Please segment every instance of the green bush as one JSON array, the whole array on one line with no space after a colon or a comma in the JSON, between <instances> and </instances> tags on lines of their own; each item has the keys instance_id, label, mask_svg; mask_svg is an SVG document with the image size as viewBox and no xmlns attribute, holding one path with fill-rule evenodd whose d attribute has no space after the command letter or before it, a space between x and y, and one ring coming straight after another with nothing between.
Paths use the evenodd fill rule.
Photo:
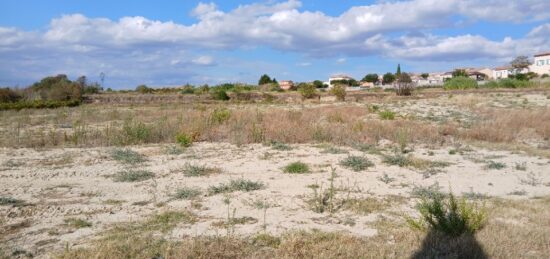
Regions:
<instances>
[{"instance_id":1,"label":"green bush","mask_svg":"<svg viewBox=\"0 0 550 259\"><path fill-rule=\"evenodd\" d=\"M21 101L4 103L0 103L0 110L11 110L32 109L50 109L62 107L73 107L77 106L81 104L81 100L58 101L33 100L35 101Z\"/></svg>"},{"instance_id":2,"label":"green bush","mask_svg":"<svg viewBox=\"0 0 550 259\"><path fill-rule=\"evenodd\" d=\"M502 88L521 88L528 87L532 84L529 82L524 80L512 79L508 79L502 79L498 81L498 86Z\"/></svg>"},{"instance_id":3,"label":"green bush","mask_svg":"<svg viewBox=\"0 0 550 259\"><path fill-rule=\"evenodd\" d=\"M135 91L142 94L146 94L153 93L154 89L151 88L145 85L140 85L136 87Z\"/></svg>"},{"instance_id":4,"label":"green bush","mask_svg":"<svg viewBox=\"0 0 550 259\"><path fill-rule=\"evenodd\" d=\"M473 203L467 202L466 199L457 200L451 192L449 195L444 197L440 195L431 196L423 198L417 207L420 214L420 219L416 220L408 218L407 221L411 227L423 230L434 230L452 237L458 237L464 234L473 234L477 231L483 228L487 217L484 207L479 208Z\"/></svg>"},{"instance_id":5,"label":"green bush","mask_svg":"<svg viewBox=\"0 0 550 259\"><path fill-rule=\"evenodd\" d=\"M340 165L351 169L356 172L362 171L370 167L374 166L374 163L367 159L368 158L357 156L348 156L348 157L340 162Z\"/></svg>"},{"instance_id":6,"label":"green bush","mask_svg":"<svg viewBox=\"0 0 550 259\"><path fill-rule=\"evenodd\" d=\"M211 122L220 124L226 121L230 118L231 114L231 113L228 109L224 108L217 108L211 113L210 118L210 120Z\"/></svg>"},{"instance_id":7,"label":"green bush","mask_svg":"<svg viewBox=\"0 0 550 259\"><path fill-rule=\"evenodd\" d=\"M395 112L387 110L383 111L380 111L379 113L379 117L384 120L394 120L395 118L395 114L396 116Z\"/></svg>"},{"instance_id":8,"label":"green bush","mask_svg":"<svg viewBox=\"0 0 550 259\"><path fill-rule=\"evenodd\" d=\"M316 88L313 84L305 83L299 85L298 90L304 99L308 99L313 98L315 97L317 93Z\"/></svg>"},{"instance_id":9,"label":"green bush","mask_svg":"<svg viewBox=\"0 0 550 259\"><path fill-rule=\"evenodd\" d=\"M124 145L133 144L139 144L144 143L148 140L151 135L151 129L142 122L138 122L131 120L126 120L123 125L122 130L122 135L120 140L121 144L126 144Z\"/></svg>"},{"instance_id":10,"label":"green bush","mask_svg":"<svg viewBox=\"0 0 550 259\"><path fill-rule=\"evenodd\" d=\"M334 95L338 101L345 101L346 94L346 86L342 85L334 85L330 90L330 94Z\"/></svg>"},{"instance_id":11,"label":"green bush","mask_svg":"<svg viewBox=\"0 0 550 259\"><path fill-rule=\"evenodd\" d=\"M466 77L460 76L458 76L446 81L444 84L444 89L447 90L460 90L477 88L478 86L477 81L474 79Z\"/></svg>"},{"instance_id":12,"label":"green bush","mask_svg":"<svg viewBox=\"0 0 550 259\"><path fill-rule=\"evenodd\" d=\"M181 134L177 134L176 138L176 142L181 146L184 147L188 147L192 145L193 141L192 137L184 133L179 133Z\"/></svg>"},{"instance_id":13,"label":"green bush","mask_svg":"<svg viewBox=\"0 0 550 259\"><path fill-rule=\"evenodd\" d=\"M307 164L297 161L299 162L294 162L289 164L283 168L283 172L285 173L294 174L300 174L309 173L310 171L309 167Z\"/></svg>"},{"instance_id":14,"label":"green bush","mask_svg":"<svg viewBox=\"0 0 550 259\"><path fill-rule=\"evenodd\" d=\"M22 97L16 92L12 90L9 88L0 88L0 103L13 102L19 101Z\"/></svg>"},{"instance_id":15,"label":"green bush","mask_svg":"<svg viewBox=\"0 0 550 259\"><path fill-rule=\"evenodd\" d=\"M218 100L225 101L229 100L230 98L227 94L226 90L222 89L215 88L212 92L211 90L211 95L214 100Z\"/></svg>"}]
</instances>

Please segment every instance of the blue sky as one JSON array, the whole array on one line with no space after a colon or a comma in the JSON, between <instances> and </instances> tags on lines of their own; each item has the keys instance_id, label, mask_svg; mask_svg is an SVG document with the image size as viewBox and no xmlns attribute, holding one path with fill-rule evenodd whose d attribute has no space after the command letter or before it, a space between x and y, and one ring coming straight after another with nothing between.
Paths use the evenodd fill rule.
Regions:
<instances>
[{"instance_id":1,"label":"blue sky","mask_svg":"<svg viewBox=\"0 0 550 259\"><path fill-rule=\"evenodd\" d=\"M317 79L326 80L331 74L344 73L359 78L368 73L394 72L396 65L400 63L404 71L413 72L447 71L457 67L484 66L490 67L505 64L518 55L529 55L550 50L550 1L544 0L505 1L501 0L474 1L469 0L353 1L311 1L307 0L267 1L199 1L179 0L135 1L3 0L0 4L0 86L25 86L47 75L63 73L73 78L86 74L91 80L97 80L100 72L106 73L105 86L118 89L131 88L143 83L153 86L175 86L187 83L195 84L233 82L255 83L264 72L280 80L308 81Z\"/></svg>"}]
</instances>

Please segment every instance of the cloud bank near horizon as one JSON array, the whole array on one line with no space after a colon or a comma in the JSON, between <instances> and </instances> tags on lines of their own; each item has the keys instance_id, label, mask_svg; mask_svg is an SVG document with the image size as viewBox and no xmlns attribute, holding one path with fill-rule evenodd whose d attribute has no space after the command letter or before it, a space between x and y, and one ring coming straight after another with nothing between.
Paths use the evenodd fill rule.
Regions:
<instances>
[{"instance_id":1,"label":"cloud bank near horizon","mask_svg":"<svg viewBox=\"0 0 550 259\"><path fill-rule=\"evenodd\" d=\"M222 11L215 3L200 3L189 13L197 22L188 25L167 21L152 20L139 16L125 17L115 20L104 18L93 18L80 14L70 14L52 19L46 30L26 31L11 27L0 27L0 76L5 84L56 73L77 74L98 74L106 70L108 76L120 84L129 86L138 82L149 82L153 84L180 84L182 76L192 82L213 79L200 71L213 67L229 65L220 57L225 51L265 48L297 54L309 60L332 58L343 60L347 57L363 57L376 56L398 60L418 62L452 62L457 63L479 59L507 60L519 55L530 55L550 49L550 23L545 22L550 18L550 1L542 0L509 1L491 0L481 2L469 0L439 1L435 0L383 1L367 6L355 6L335 17L318 11L301 10L302 3L296 0L269 4L261 3L242 5L232 10ZM480 34L442 35L433 32L440 29L468 26L478 22L509 23L540 23L522 38L505 37L501 40L492 40ZM310 61L299 63L311 65Z\"/></svg>"}]
</instances>

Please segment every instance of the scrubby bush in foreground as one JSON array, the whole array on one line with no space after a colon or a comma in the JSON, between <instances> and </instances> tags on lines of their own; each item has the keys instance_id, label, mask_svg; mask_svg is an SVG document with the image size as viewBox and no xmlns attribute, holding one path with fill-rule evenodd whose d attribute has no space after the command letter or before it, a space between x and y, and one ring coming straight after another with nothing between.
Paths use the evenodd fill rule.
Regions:
<instances>
[{"instance_id":1,"label":"scrubby bush in foreground","mask_svg":"<svg viewBox=\"0 0 550 259\"><path fill-rule=\"evenodd\" d=\"M423 230L433 230L452 237L458 237L464 234L473 234L482 228L486 222L486 213L484 207L480 208L475 204L464 199L457 200L451 192L448 196L438 195L434 195L423 197L417 208L420 214L420 219L416 220L409 218L407 221L411 227Z\"/></svg>"}]
</instances>

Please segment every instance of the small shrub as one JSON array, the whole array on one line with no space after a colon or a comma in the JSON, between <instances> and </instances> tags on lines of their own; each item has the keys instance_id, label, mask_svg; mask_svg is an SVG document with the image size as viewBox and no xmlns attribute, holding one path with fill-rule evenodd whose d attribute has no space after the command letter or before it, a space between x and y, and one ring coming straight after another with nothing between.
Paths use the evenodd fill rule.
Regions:
<instances>
[{"instance_id":1,"label":"small shrub","mask_svg":"<svg viewBox=\"0 0 550 259\"><path fill-rule=\"evenodd\" d=\"M283 151L287 151L292 149L292 147L285 143L276 141L272 141L271 144L271 148L277 150Z\"/></svg>"},{"instance_id":2,"label":"small shrub","mask_svg":"<svg viewBox=\"0 0 550 259\"><path fill-rule=\"evenodd\" d=\"M186 163L183 170L183 174L186 176L191 177L197 177L206 176L214 174L220 174L222 170L219 168L213 167L209 167L202 165L194 165L187 163Z\"/></svg>"},{"instance_id":3,"label":"small shrub","mask_svg":"<svg viewBox=\"0 0 550 259\"><path fill-rule=\"evenodd\" d=\"M24 203L23 202L22 200L17 199L10 197L6 197L0 196L0 206L12 205L16 205Z\"/></svg>"},{"instance_id":4,"label":"small shrub","mask_svg":"<svg viewBox=\"0 0 550 259\"><path fill-rule=\"evenodd\" d=\"M371 161L364 157L356 156L348 156L347 158L341 161L340 160L340 165L351 169L356 172L362 171L370 167L374 166L375 165Z\"/></svg>"},{"instance_id":5,"label":"small shrub","mask_svg":"<svg viewBox=\"0 0 550 259\"><path fill-rule=\"evenodd\" d=\"M176 135L176 142L182 147L189 147L192 145L193 141L192 137L184 133L180 133Z\"/></svg>"},{"instance_id":6,"label":"small shrub","mask_svg":"<svg viewBox=\"0 0 550 259\"><path fill-rule=\"evenodd\" d=\"M515 79L505 78L507 79L502 79L498 81L498 87L503 88L523 88L528 87L532 84L531 83L525 80L521 80Z\"/></svg>"},{"instance_id":7,"label":"small shrub","mask_svg":"<svg viewBox=\"0 0 550 259\"><path fill-rule=\"evenodd\" d=\"M388 110L384 111L379 112L379 117L384 120L394 120L395 118L396 113Z\"/></svg>"},{"instance_id":8,"label":"small shrub","mask_svg":"<svg viewBox=\"0 0 550 259\"><path fill-rule=\"evenodd\" d=\"M405 167L409 165L410 165L411 162L409 158L406 156L399 153L397 153L393 155L385 155L383 158L383 162L390 165L396 165L400 167Z\"/></svg>"},{"instance_id":9,"label":"small shrub","mask_svg":"<svg viewBox=\"0 0 550 259\"><path fill-rule=\"evenodd\" d=\"M228 193L238 191L247 192L264 189L266 184L259 182L243 179L239 179L237 180L232 180L228 183L222 183L216 186L209 186L208 191L209 195L212 195L224 193Z\"/></svg>"},{"instance_id":10,"label":"small shrub","mask_svg":"<svg viewBox=\"0 0 550 259\"><path fill-rule=\"evenodd\" d=\"M346 87L343 85L335 85L330 89L329 93L335 96L338 101L345 101L346 93Z\"/></svg>"},{"instance_id":11,"label":"small shrub","mask_svg":"<svg viewBox=\"0 0 550 259\"><path fill-rule=\"evenodd\" d=\"M488 161L484 168L486 169L490 169L499 170L505 168L506 168L506 164L499 162L492 161Z\"/></svg>"},{"instance_id":12,"label":"small shrub","mask_svg":"<svg viewBox=\"0 0 550 259\"><path fill-rule=\"evenodd\" d=\"M460 90L477 88L478 86L477 81L474 79L466 77L460 76L458 76L446 81L444 84L444 89L447 90Z\"/></svg>"},{"instance_id":13,"label":"small shrub","mask_svg":"<svg viewBox=\"0 0 550 259\"><path fill-rule=\"evenodd\" d=\"M92 225L92 223L82 219L72 218L68 218L64 220L65 224L66 224L71 227L76 228L84 228L91 227Z\"/></svg>"},{"instance_id":14,"label":"small shrub","mask_svg":"<svg viewBox=\"0 0 550 259\"><path fill-rule=\"evenodd\" d=\"M126 120L122 128L122 135L119 140L120 144L126 144L124 145L133 144L137 144L144 143L148 140L151 135L151 130L148 126L141 122L137 122L132 120Z\"/></svg>"},{"instance_id":15,"label":"small shrub","mask_svg":"<svg viewBox=\"0 0 550 259\"><path fill-rule=\"evenodd\" d=\"M309 99L315 97L317 94L316 87L312 84L307 83L303 84L300 84L298 88L298 90L304 99Z\"/></svg>"},{"instance_id":16,"label":"small shrub","mask_svg":"<svg viewBox=\"0 0 550 259\"><path fill-rule=\"evenodd\" d=\"M487 215L484 207L480 208L473 203L469 202L464 198L457 200L451 192L446 198L440 196L436 196L425 198L418 204L417 208L420 214L420 220L415 220L408 217L407 221L411 227L423 230L434 230L452 237L458 237L464 234L473 234L483 228L486 221Z\"/></svg>"},{"instance_id":17,"label":"small shrub","mask_svg":"<svg viewBox=\"0 0 550 259\"><path fill-rule=\"evenodd\" d=\"M294 174L302 174L309 173L310 171L310 169L308 165L302 162L301 162L297 161L299 162L294 162L289 164L283 168L283 172L285 173Z\"/></svg>"},{"instance_id":18,"label":"small shrub","mask_svg":"<svg viewBox=\"0 0 550 259\"><path fill-rule=\"evenodd\" d=\"M442 192L441 191L441 187L440 187L438 182L426 187L420 186L414 186L412 190L411 191L411 195L412 197L423 198L428 198L438 196L443 197L446 195Z\"/></svg>"},{"instance_id":19,"label":"small shrub","mask_svg":"<svg viewBox=\"0 0 550 259\"><path fill-rule=\"evenodd\" d=\"M211 113L210 118L211 122L219 124L221 124L229 119L231 115L231 113L228 109L224 108L217 108Z\"/></svg>"},{"instance_id":20,"label":"small shrub","mask_svg":"<svg viewBox=\"0 0 550 259\"><path fill-rule=\"evenodd\" d=\"M222 89L214 89L211 93L211 95L214 100L218 100L225 101L229 100L230 98L226 92L226 90Z\"/></svg>"},{"instance_id":21,"label":"small shrub","mask_svg":"<svg viewBox=\"0 0 550 259\"><path fill-rule=\"evenodd\" d=\"M173 197L176 199L181 199L186 200L193 199L201 195L202 193L202 191L198 188L186 187L184 187L179 189L174 193Z\"/></svg>"},{"instance_id":22,"label":"small shrub","mask_svg":"<svg viewBox=\"0 0 550 259\"><path fill-rule=\"evenodd\" d=\"M154 175L152 172L144 170L129 170L125 171L121 171L114 175L113 178L115 182L139 182L144 181L150 179L154 177Z\"/></svg>"},{"instance_id":23,"label":"small shrub","mask_svg":"<svg viewBox=\"0 0 550 259\"><path fill-rule=\"evenodd\" d=\"M115 149L111 154L112 159L113 159L120 162L129 164L133 164L145 162L146 160L143 155L140 154L130 149Z\"/></svg>"}]
</instances>

